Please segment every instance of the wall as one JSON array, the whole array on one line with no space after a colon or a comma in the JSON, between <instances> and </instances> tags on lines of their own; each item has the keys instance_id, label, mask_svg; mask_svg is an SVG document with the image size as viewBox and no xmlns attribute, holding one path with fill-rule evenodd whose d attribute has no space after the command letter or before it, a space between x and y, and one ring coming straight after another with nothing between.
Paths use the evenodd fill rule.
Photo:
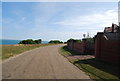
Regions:
<instances>
[{"instance_id":1,"label":"wall","mask_svg":"<svg viewBox=\"0 0 120 81\"><path fill-rule=\"evenodd\" d=\"M86 47L85 51L86 49L86 54L92 54L93 55L95 50L93 49L95 49L95 45L94 42L86 42Z\"/></svg>"},{"instance_id":2,"label":"wall","mask_svg":"<svg viewBox=\"0 0 120 81\"><path fill-rule=\"evenodd\" d=\"M89 43L85 41L87 40L83 40L81 43L77 43L72 41L68 42L68 48L72 50L76 51L82 54L94 54L95 51L95 58L110 62L116 64L120 64L120 40L116 39L113 39L109 40L111 39L106 37L109 37L110 33L108 36L104 36L107 34L102 33L98 33L95 38L95 44L94 46L94 43ZM95 46L95 48L93 47Z\"/></svg>"},{"instance_id":3,"label":"wall","mask_svg":"<svg viewBox=\"0 0 120 81\"><path fill-rule=\"evenodd\" d=\"M94 43L90 43L85 41L87 40L83 39L84 40L80 43L75 42L71 41L67 43L69 49L73 50L80 53L81 54L94 54Z\"/></svg>"},{"instance_id":4,"label":"wall","mask_svg":"<svg viewBox=\"0 0 120 81\"><path fill-rule=\"evenodd\" d=\"M98 60L99 59L110 62L117 64L120 64L120 46L119 48L120 44L120 40L108 40L104 35L104 33L98 33L95 39L95 56Z\"/></svg>"}]
</instances>

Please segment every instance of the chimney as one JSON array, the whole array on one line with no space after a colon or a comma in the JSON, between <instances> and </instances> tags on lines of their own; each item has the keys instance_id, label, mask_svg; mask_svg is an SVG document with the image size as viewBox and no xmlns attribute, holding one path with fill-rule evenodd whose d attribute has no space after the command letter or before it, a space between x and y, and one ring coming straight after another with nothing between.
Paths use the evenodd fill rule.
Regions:
<instances>
[{"instance_id":1,"label":"chimney","mask_svg":"<svg viewBox=\"0 0 120 81\"><path fill-rule=\"evenodd\" d=\"M114 24L112 22L112 34L114 31Z\"/></svg>"}]
</instances>

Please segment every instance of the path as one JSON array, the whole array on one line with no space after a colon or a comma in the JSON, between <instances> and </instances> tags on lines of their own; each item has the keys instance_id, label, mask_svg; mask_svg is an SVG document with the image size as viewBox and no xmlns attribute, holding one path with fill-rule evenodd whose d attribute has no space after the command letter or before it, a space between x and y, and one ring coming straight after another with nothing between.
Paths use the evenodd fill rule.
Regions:
<instances>
[{"instance_id":1,"label":"path","mask_svg":"<svg viewBox=\"0 0 120 81\"><path fill-rule=\"evenodd\" d=\"M25 52L10 59L3 62L2 67L3 75L2 73L3 79L89 79L89 75L88 77L84 72L80 70L75 66L69 62L66 58L61 55L60 55L58 51L59 47L63 46L65 45L51 45L53 46L49 46L37 48L33 50Z\"/></svg>"}]
</instances>

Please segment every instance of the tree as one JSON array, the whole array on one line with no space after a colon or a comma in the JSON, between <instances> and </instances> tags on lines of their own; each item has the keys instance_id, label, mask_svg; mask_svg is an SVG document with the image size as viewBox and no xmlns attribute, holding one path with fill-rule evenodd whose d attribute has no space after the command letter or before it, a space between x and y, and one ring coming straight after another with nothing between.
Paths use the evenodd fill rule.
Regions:
<instances>
[{"instance_id":1,"label":"tree","mask_svg":"<svg viewBox=\"0 0 120 81\"><path fill-rule=\"evenodd\" d=\"M56 43L54 44L64 43L62 41L56 40L52 40L48 42L51 43Z\"/></svg>"},{"instance_id":2,"label":"tree","mask_svg":"<svg viewBox=\"0 0 120 81\"><path fill-rule=\"evenodd\" d=\"M73 41L74 42L78 42L78 43L82 41L78 39L74 39L70 38L72 39L67 40L67 42Z\"/></svg>"},{"instance_id":3,"label":"tree","mask_svg":"<svg viewBox=\"0 0 120 81\"><path fill-rule=\"evenodd\" d=\"M94 38L89 37L88 39L87 37L87 41L90 42L94 42Z\"/></svg>"},{"instance_id":4,"label":"tree","mask_svg":"<svg viewBox=\"0 0 120 81\"><path fill-rule=\"evenodd\" d=\"M67 40L67 42L74 41L74 39L70 38L71 39Z\"/></svg>"},{"instance_id":5,"label":"tree","mask_svg":"<svg viewBox=\"0 0 120 81\"><path fill-rule=\"evenodd\" d=\"M40 44L42 40L40 39L34 41L36 44Z\"/></svg>"},{"instance_id":6,"label":"tree","mask_svg":"<svg viewBox=\"0 0 120 81\"><path fill-rule=\"evenodd\" d=\"M28 44L35 44L35 43L32 39L28 39L26 40Z\"/></svg>"},{"instance_id":7,"label":"tree","mask_svg":"<svg viewBox=\"0 0 120 81\"><path fill-rule=\"evenodd\" d=\"M42 40L41 39L35 40L35 41L31 39L26 39L28 40L23 40L18 43L19 44L40 44Z\"/></svg>"}]
</instances>

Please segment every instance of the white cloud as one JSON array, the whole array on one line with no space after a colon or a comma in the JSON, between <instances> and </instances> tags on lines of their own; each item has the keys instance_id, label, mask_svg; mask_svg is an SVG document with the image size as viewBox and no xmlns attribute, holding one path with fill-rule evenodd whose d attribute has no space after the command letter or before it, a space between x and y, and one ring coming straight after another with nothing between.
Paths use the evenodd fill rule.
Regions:
<instances>
[{"instance_id":1,"label":"white cloud","mask_svg":"<svg viewBox=\"0 0 120 81\"><path fill-rule=\"evenodd\" d=\"M40 21L40 16L38 16L38 21L36 17L36 26L33 31L32 29L30 33L28 33L28 37L30 38L31 37L36 37L33 39L36 39L40 37L44 40L51 40L51 38L56 39L60 39L64 41L70 38L79 39L83 38L82 34L83 35L85 33L87 34L88 31L90 35L92 38L95 34L96 35L97 32L101 32L105 29L104 28L112 25L112 23L116 23L117 25L118 19L118 14L117 9L113 10L107 10L106 12L91 14L80 16L68 18L66 16L66 19L62 21L52 23L55 24L57 26L59 25L60 27L60 24L63 29L63 31L57 31L59 32L55 31L47 31L50 29L46 29L45 28L46 32L43 31L43 32L39 30L40 31L36 30L42 28L40 29L44 30L44 25L43 27L41 23L40 25L41 19ZM53 15L58 12L51 12L50 15L51 13L50 17L48 13L49 19L53 13ZM69 29L72 29L72 31L69 31ZM48 14L44 14L44 16L46 15ZM37 32L32 32L35 31Z\"/></svg>"},{"instance_id":2,"label":"white cloud","mask_svg":"<svg viewBox=\"0 0 120 81\"><path fill-rule=\"evenodd\" d=\"M22 11L19 11L19 8L18 10L19 12L13 12L17 19L7 19L2 21L6 24L9 24L8 28L12 27L16 27L14 28L19 29L19 28L23 29L23 27L26 29L27 29L27 27L31 26L28 30L21 30L27 32L23 35L19 35L21 36L21 38L26 38L24 39L31 38L36 39L40 38L44 40L51 40L51 38L54 39L60 39L64 41L70 38L80 39L83 38L82 34L89 32L90 34L90 36L94 36L98 31L103 31L104 27L109 26L111 26L112 23L117 23L118 19L118 14L117 9L113 10L107 10L106 12L102 12L98 11L98 13L96 13L96 9L95 12L91 12L92 11L94 11L90 7L91 11L90 12L90 13L88 12L88 16L86 12L83 16L79 11L79 14L77 10L81 10L82 13L82 11L80 8L76 7L72 11L72 7L69 8L71 9L67 11L63 5L62 6L64 7L61 7L61 4L51 3L48 4L44 3L37 3L37 5L34 5L34 8L30 8L34 11L30 13L32 17L32 19L31 21L27 21L29 20L28 13L25 17L25 15L23 15ZM59 22L54 22L54 21L58 21ZM70 14L69 14L70 12L72 13ZM18 37L19 40L20 37ZM77 13L75 14L73 13ZM14 23L15 22L17 23ZM52 23L53 22L55 23Z\"/></svg>"},{"instance_id":3,"label":"white cloud","mask_svg":"<svg viewBox=\"0 0 120 81\"><path fill-rule=\"evenodd\" d=\"M87 32L87 29L97 29L98 31L102 28L109 26L111 26L112 23L116 23L117 25L118 21L118 14L117 10L109 10L107 11L102 13L90 14L91 15L78 16L73 18L73 17L70 19L66 19L62 21L53 23L53 24L57 24L67 27L73 27L77 29L86 29Z\"/></svg>"}]
</instances>

